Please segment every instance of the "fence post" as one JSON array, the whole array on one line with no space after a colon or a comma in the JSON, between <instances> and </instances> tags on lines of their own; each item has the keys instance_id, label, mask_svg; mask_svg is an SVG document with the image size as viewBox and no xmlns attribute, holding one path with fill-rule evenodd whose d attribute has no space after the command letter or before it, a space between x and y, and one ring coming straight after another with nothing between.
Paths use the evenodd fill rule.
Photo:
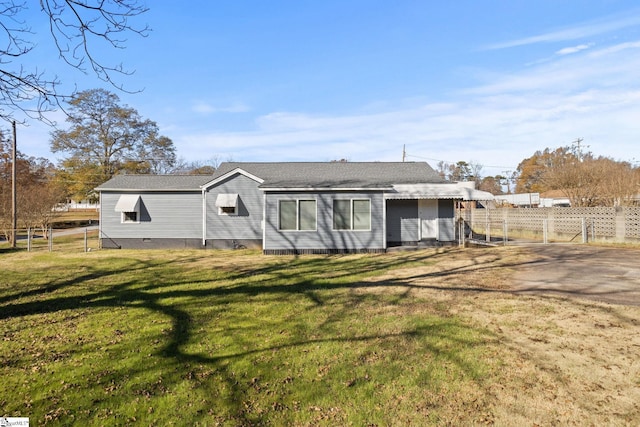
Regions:
<instances>
[{"instance_id":1,"label":"fence post","mask_svg":"<svg viewBox=\"0 0 640 427\"><path fill-rule=\"evenodd\" d=\"M591 228L592 238L592 242L595 242L596 238L595 229L595 222L594 218L591 218Z\"/></svg>"},{"instance_id":2,"label":"fence post","mask_svg":"<svg viewBox=\"0 0 640 427\"><path fill-rule=\"evenodd\" d=\"M53 250L53 231L52 227L49 227L49 233L48 246L49 252L52 252Z\"/></svg>"},{"instance_id":3,"label":"fence post","mask_svg":"<svg viewBox=\"0 0 640 427\"><path fill-rule=\"evenodd\" d=\"M548 244L548 221L547 219L543 219L543 242L544 244Z\"/></svg>"},{"instance_id":4,"label":"fence post","mask_svg":"<svg viewBox=\"0 0 640 427\"><path fill-rule=\"evenodd\" d=\"M488 209L485 209L485 238L486 242L490 242L491 227L489 211Z\"/></svg>"},{"instance_id":5,"label":"fence post","mask_svg":"<svg viewBox=\"0 0 640 427\"><path fill-rule=\"evenodd\" d=\"M29 226L27 229L27 248L28 252L31 252L31 229Z\"/></svg>"},{"instance_id":6,"label":"fence post","mask_svg":"<svg viewBox=\"0 0 640 427\"><path fill-rule=\"evenodd\" d=\"M508 240L508 226L506 218L504 221L503 219L503 236L504 244L506 247Z\"/></svg>"},{"instance_id":7,"label":"fence post","mask_svg":"<svg viewBox=\"0 0 640 427\"><path fill-rule=\"evenodd\" d=\"M84 231L84 251L85 253L88 252L88 247L87 232L87 228L85 228Z\"/></svg>"},{"instance_id":8,"label":"fence post","mask_svg":"<svg viewBox=\"0 0 640 427\"><path fill-rule=\"evenodd\" d=\"M581 220L582 241L583 244L587 243L588 241L587 227L586 218L582 217Z\"/></svg>"}]
</instances>

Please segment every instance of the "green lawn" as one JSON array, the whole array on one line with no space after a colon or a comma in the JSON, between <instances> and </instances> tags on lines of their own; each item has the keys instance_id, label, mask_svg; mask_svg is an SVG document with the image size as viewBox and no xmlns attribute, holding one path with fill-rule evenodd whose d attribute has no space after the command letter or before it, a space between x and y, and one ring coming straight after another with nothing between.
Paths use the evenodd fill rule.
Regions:
<instances>
[{"instance_id":1,"label":"green lawn","mask_svg":"<svg viewBox=\"0 0 640 427\"><path fill-rule=\"evenodd\" d=\"M482 392L484 382L493 382L501 362L490 345L496 337L449 314L447 307L426 297L409 296L405 284L393 273L410 268L434 264L448 253L434 250L407 253L375 255L272 257L249 251L146 251L40 252L12 251L0 250L0 361L0 415L30 417L32 425L347 425L426 425L482 423L489 397Z\"/></svg>"}]
</instances>

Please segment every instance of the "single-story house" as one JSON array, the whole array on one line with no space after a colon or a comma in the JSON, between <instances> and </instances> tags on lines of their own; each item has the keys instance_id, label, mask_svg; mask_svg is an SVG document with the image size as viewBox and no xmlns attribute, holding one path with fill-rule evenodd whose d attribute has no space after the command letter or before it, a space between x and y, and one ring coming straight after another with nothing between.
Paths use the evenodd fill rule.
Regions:
<instances>
[{"instance_id":1,"label":"single-story house","mask_svg":"<svg viewBox=\"0 0 640 427\"><path fill-rule=\"evenodd\" d=\"M456 241L455 201L488 200L493 198L492 194L475 190L466 185L444 181L426 162L294 162L260 163L228 162L222 164L212 176L118 175L96 188L100 195L100 237L103 248L174 248L181 247L210 248L259 247L267 254L367 252L382 252L393 246L411 244L444 244Z\"/></svg>"}]
</instances>

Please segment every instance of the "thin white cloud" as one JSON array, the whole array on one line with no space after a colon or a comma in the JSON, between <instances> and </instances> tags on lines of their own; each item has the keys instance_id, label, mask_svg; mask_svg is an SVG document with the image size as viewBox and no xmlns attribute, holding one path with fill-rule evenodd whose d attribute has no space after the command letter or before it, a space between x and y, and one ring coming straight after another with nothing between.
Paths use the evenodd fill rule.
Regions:
<instances>
[{"instance_id":1,"label":"thin white cloud","mask_svg":"<svg viewBox=\"0 0 640 427\"><path fill-rule=\"evenodd\" d=\"M637 119L640 115L640 82L635 77L640 66L640 55L630 55L629 50L640 48L639 41L598 49L589 49L585 54L557 56L555 60L509 75L494 74L489 82L458 93L446 102L413 104L375 112L368 108L356 115L322 115L283 111L266 114L256 118L255 130L242 132L217 132L179 135L175 140L179 150L194 158L208 158L215 154L240 161L305 161L347 158L353 161L401 160L402 147L406 145L410 160L430 159L469 160L485 165L514 169L520 161L539 150L567 145L580 136L595 154L629 160L637 151ZM486 174L503 172L485 167Z\"/></svg>"},{"instance_id":2,"label":"thin white cloud","mask_svg":"<svg viewBox=\"0 0 640 427\"><path fill-rule=\"evenodd\" d=\"M523 93L545 91L567 93L578 90L584 90L588 88L615 85L636 84L636 72L632 70L640 68L640 55L630 55L624 51L640 48L640 41L623 43L600 49L594 49L587 52L583 55L565 55L557 57L555 61L547 61L538 65L510 75L492 75L487 83L467 90L462 93L481 95L488 95L496 93Z\"/></svg>"},{"instance_id":3,"label":"thin white cloud","mask_svg":"<svg viewBox=\"0 0 640 427\"><path fill-rule=\"evenodd\" d=\"M590 48L594 45L591 43L589 44L581 44L576 46L568 47L561 49L556 52L556 55L564 55L573 54Z\"/></svg>"},{"instance_id":4,"label":"thin white cloud","mask_svg":"<svg viewBox=\"0 0 640 427\"><path fill-rule=\"evenodd\" d=\"M626 28L640 25L640 14L636 9L623 15L616 15L607 17L597 21L592 21L576 25L572 27L528 37L496 43L485 47L486 50L493 50L509 48L541 43L546 43L576 40L610 32Z\"/></svg>"}]
</instances>

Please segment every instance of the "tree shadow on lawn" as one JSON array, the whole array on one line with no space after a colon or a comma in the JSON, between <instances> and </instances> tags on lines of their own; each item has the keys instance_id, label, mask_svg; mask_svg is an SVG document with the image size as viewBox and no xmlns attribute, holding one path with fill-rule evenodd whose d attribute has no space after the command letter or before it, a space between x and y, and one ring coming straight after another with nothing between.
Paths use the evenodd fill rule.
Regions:
<instances>
[{"instance_id":1,"label":"tree shadow on lawn","mask_svg":"<svg viewBox=\"0 0 640 427\"><path fill-rule=\"evenodd\" d=\"M375 295L359 295L352 292L340 301L332 301L332 291L353 290L375 287L404 288L405 292L398 297L402 299L410 298L410 289L432 289L453 292L510 292L503 289L492 289L474 286L460 286L416 284L419 279L447 278L472 271L489 274L496 268L517 268L540 260L530 260L522 262L503 262L499 256L439 271L411 275L397 279L391 278L376 282L358 279L352 282L348 278L363 275L369 278L398 268L410 263L433 264L450 253L427 251L403 256L381 256L359 262L361 271L341 270L348 258L339 256L325 257L299 257L265 266L250 263L234 267L219 279L212 272L180 273L180 268L167 274L161 272L169 267L201 260L197 257L162 261L130 261L125 272L120 265L116 268L98 267L84 274L62 280L54 279L40 288L3 297L0 301L0 320L69 310L100 308L142 308L168 317L172 324L164 346L155 354L179 366L198 364L214 367L225 380L230 405L235 405L236 421L249 424L256 421L241 404L250 386L240 382L234 372L229 371L228 361L282 350L336 343L357 343L435 337L447 328L423 326L408 327L398 332L354 334L341 330L340 320L353 315L353 311L372 301L380 302ZM338 308L318 326L326 336L297 339L261 347L255 342L246 342L243 350L224 354L196 354L187 352L183 349L193 338L196 325L193 314L181 304L166 301L196 301L200 304L210 302L214 307L246 301L252 298L270 298L275 301L302 296L315 308L337 303ZM117 279L121 273L125 273L124 280L81 295L68 296L56 295L66 288L85 284L89 281L106 278ZM424 350L447 360L472 377L478 376L475 368L457 355L428 344ZM41 295L38 300L10 303L14 300ZM462 340L458 337L441 336L446 340ZM478 343L462 341L465 346Z\"/></svg>"}]
</instances>

